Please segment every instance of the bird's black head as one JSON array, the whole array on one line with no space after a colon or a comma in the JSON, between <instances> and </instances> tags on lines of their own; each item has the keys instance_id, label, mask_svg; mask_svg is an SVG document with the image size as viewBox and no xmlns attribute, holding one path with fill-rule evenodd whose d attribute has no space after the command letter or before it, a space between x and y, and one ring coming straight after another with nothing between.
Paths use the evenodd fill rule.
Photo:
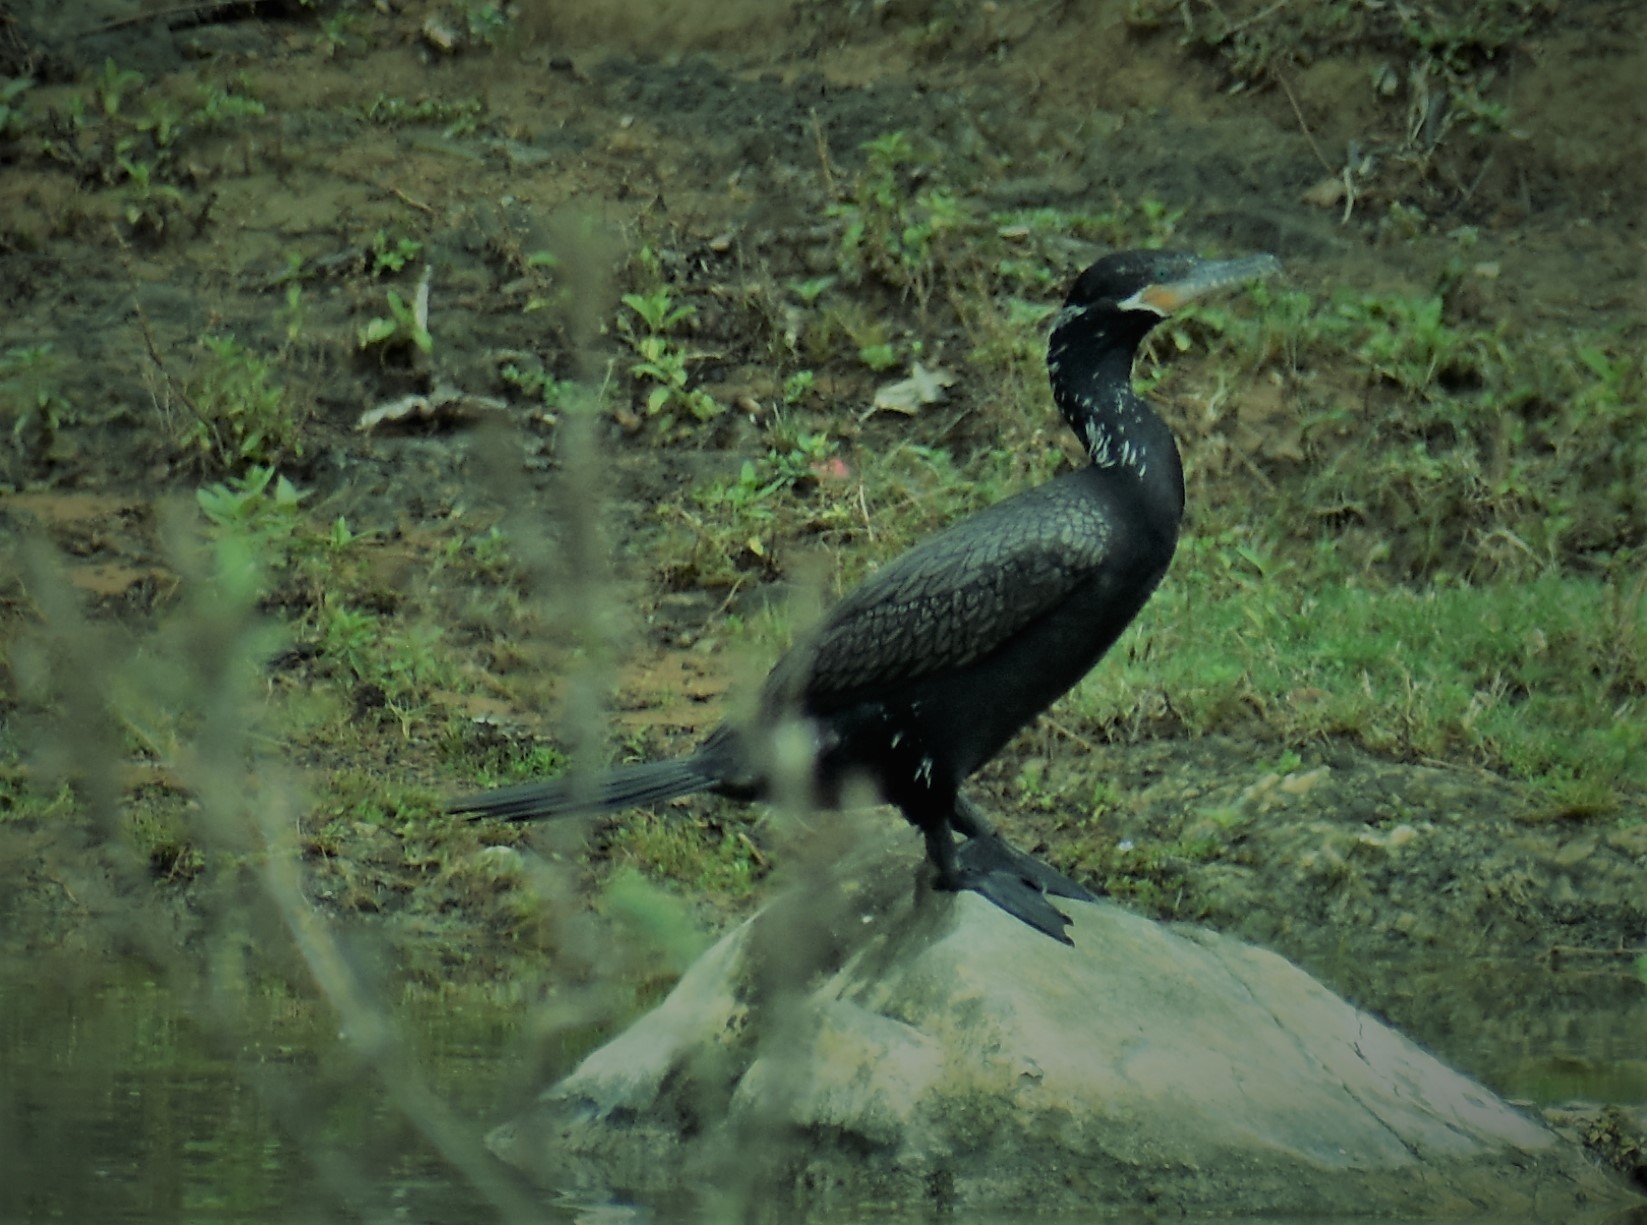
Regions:
<instances>
[{"instance_id":1,"label":"bird's black head","mask_svg":"<svg viewBox=\"0 0 1647 1225\"><path fill-rule=\"evenodd\" d=\"M1136 313L1145 328L1176 310L1184 304L1210 291L1268 276L1280 270L1279 261L1267 254L1232 260L1206 260L1188 253L1142 250L1113 253L1092 264L1079 277L1069 293L1062 315L1092 312Z\"/></svg>"},{"instance_id":2,"label":"bird's black head","mask_svg":"<svg viewBox=\"0 0 1647 1225\"><path fill-rule=\"evenodd\" d=\"M1176 467L1176 452L1167 429L1131 389L1131 365L1135 351L1150 329L1182 305L1208 292L1276 273L1281 266L1273 256L1263 255L1227 261L1207 260L1181 252L1131 251L1108 255L1088 267L1078 278L1054 321L1048 347L1048 366L1056 402L1097 467L1121 464L1145 472L1153 454L1162 458L1155 468Z\"/></svg>"},{"instance_id":3,"label":"bird's black head","mask_svg":"<svg viewBox=\"0 0 1647 1225\"><path fill-rule=\"evenodd\" d=\"M1187 253L1141 250L1109 254L1088 267L1078 278L1054 320L1048 348L1049 370L1061 401L1064 394L1091 395L1091 388L1083 386L1104 369L1103 381L1124 387L1128 381L1132 354L1147 332L1157 323L1183 305L1211 291L1277 273L1281 264L1270 254L1232 260L1207 260Z\"/></svg>"}]
</instances>

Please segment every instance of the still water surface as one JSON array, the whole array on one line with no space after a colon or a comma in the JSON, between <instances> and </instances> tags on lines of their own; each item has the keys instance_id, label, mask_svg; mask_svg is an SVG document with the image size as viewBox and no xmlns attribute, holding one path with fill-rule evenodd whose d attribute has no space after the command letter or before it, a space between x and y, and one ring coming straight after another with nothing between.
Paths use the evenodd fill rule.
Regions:
<instances>
[{"instance_id":1,"label":"still water surface","mask_svg":"<svg viewBox=\"0 0 1647 1225\"><path fill-rule=\"evenodd\" d=\"M161 986L140 976L81 990L32 978L24 966L0 969L0 1221L183 1223L307 1221L416 1221L443 1225L504 1219L597 1222L709 1219L681 1210L588 1200L524 1187L479 1152L477 1139L571 1063L596 1034L551 1054L528 1054L520 1038L521 1005L476 991L406 1002L394 1016L405 1059L365 1065L324 1004L273 995L238 1000L231 1015L191 1015ZM1577 1099L1647 1104L1647 1009L1640 984L1614 975L1579 985L1546 983L1540 992L1505 980L1498 1011L1460 1026L1455 1006L1424 1022L1428 1044L1508 1098L1546 1103ZM446 1136L408 1122L409 1083L450 1119ZM483 1178L453 1169L451 1133L486 1165ZM1529 998L1564 1002L1565 1010L1531 1014L1513 1005Z\"/></svg>"}]
</instances>

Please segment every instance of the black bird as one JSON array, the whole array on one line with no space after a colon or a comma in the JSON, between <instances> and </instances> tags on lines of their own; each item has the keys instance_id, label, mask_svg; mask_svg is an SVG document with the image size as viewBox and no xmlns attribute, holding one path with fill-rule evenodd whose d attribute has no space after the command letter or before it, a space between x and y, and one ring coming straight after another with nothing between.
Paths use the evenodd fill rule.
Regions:
<instances>
[{"instance_id":1,"label":"black bird","mask_svg":"<svg viewBox=\"0 0 1647 1225\"><path fill-rule=\"evenodd\" d=\"M1180 457L1170 429L1130 384L1135 351L1149 330L1177 307L1207 291L1277 272L1273 256L1213 262L1180 253L1137 251L1108 255L1082 272L1053 322L1047 360L1054 398L1091 462L957 522L880 569L841 601L775 665L764 686L755 725L722 724L685 758L522 784L459 799L448 811L517 820L611 811L705 791L751 801L774 792L774 727L797 720L811 751L803 772L816 805L837 807L850 780L865 779L923 833L938 889L976 891L1035 928L1068 944L1067 919L1044 895L1091 899L1089 891L1004 841L959 786L1095 665L1155 590L1175 550L1185 500Z\"/></svg>"}]
</instances>

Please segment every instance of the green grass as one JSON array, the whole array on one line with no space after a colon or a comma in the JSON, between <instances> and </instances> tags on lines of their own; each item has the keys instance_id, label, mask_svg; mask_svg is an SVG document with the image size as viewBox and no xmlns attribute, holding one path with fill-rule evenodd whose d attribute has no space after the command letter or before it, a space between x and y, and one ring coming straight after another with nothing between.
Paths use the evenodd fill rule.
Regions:
<instances>
[{"instance_id":1,"label":"green grass","mask_svg":"<svg viewBox=\"0 0 1647 1225\"><path fill-rule=\"evenodd\" d=\"M1080 688L1074 701L1082 721L1112 731L1129 726L1136 693L1147 690L1163 696L1176 721L1192 733L1241 731L1294 744L1328 736L1349 738L1380 754L1476 764L1529 784L1553 806L1580 811L1608 808L1619 792L1647 788L1647 723L1633 714L1647 688L1647 610L1639 584L1633 595L1596 579L1549 574L1524 584L1434 585L1417 589L1354 578L1327 555L1313 567L1253 561L1253 550L1231 539L1190 539L1131 639Z\"/></svg>"}]
</instances>

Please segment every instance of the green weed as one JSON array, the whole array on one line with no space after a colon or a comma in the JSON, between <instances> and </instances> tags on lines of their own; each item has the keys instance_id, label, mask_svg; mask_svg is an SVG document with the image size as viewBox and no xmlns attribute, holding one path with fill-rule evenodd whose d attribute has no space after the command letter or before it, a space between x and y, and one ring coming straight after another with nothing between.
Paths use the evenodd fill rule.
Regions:
<instances>
[{"instance_id":1,"label":"green weed","mask_svg":"<svg viewBox=\"0 0 1647 1225\"><path fill-rule=\"evenodd\" d=\"M316 40L317 47L325 59L337 58L346 53L363 48L365 41L361 34L362 21L359 14L346 7L341 7L321 18ZM307 6L312 0L301 0Z\"/></svg>"},{"instance_id":2,"label":"green weed","mask_svg":"<svg viewBox=\"0 0 1647 1225\"><path fill-rule=\"evenodd\" d=\"M19 106L19 101L28 90L34 87L35 83L31 78L0 78L0 140L14 139L23 135L29 125L27 113Z\"/></svg>"},{"instance_id":3,"label":"green weed","mask_svg":"<svg viewBox=\"0 0 1647 1225\"><path fill-rule=\"evenodd\" d=\"M488 47L494 47L505 41L512 31L512 15L511 6L495 0L458 0L457 11L461 17L467 34L472 41Z\"/></svg>"},{"instance_id":4,"label":"green weed","mask_svg":"<svg viewBox=\"0 0 1647 1225\"><path fill-rule=\"evenodd\" d=\"M196 490L196 500L208 522L218 529L235 531L258 541L271 541L293 536L300 521L300 504L308 496L272 467L254 465L245 473Z\"/></svg>"},{"instance_id":5,"label":"green weed","mask_svg":"<svg viewBox=\"0 0 1647 1225\"><path fill-rule=\"evenodd\" d=\"M178 187L157 179L155 166L148 161L136 160L125 152L120 152L115 159L127 183L122 191L122 215L132 234L160 238L181 213L186 201L184 194Z\"/></svg>"},{"instance_id":6,"label":"green weed","mask_svg":"<svg viewBox=\"0 0 1647 1225\"><path fill-rule=\"evenodd\" d=\"M390 314L372 318L360 326L358 333L358 349L363 352L375 352L381 361L410 360L412 364L426 363L432 357L433 339L415 301L407 301L393 288L386 290L386 302Z\"/></svg>"},{"instance_id":7,"label":"green weed","mask_svg":"<svg viewBox=\"0 0 1647 1225\"><path fill-rule=\"evenodd\" d=\"M381 227L373 235L370 250L371 260L370 275L375 276L398 273L419 256L423 250L424 243L404 235L392 236Z\"/></svg>"},{"instance_id":8,"label":"green weed","mask_svg":"<svg viewBox=\"0 0 1647 1225\"><path fill-rule=\"evenodd\" d=\"M44 459L53 449L62 426L68 418L70 407L58 388L62 364L50 343L12 348L0 356L0 420L10 418L10 433L14 444L22 453L35 460Z\"/></svg>"},{"instance_id":9,"label":"green weed","mask_svg":"<svg viewBox=\"0 0 1647 1225\"><path fill-rule=\"evenodd\" d=\"M660 284L647 293L624 293L621 300L645 325L649 333L662 334L673 332L683 324L693 321L696 316L695 308L690 305L675 302L671 289L666 285Z\"/></svg>"},{"instance_id":10,"label":"green weed","mask_svg":"<svg viewBox=\"0 0 1647 1225\"><path fill-rule=\"evenodd\" d=\"M892 131L862 144L866 166L852 180L845 197L830 204L828 212L842 224L837 261L840 271L848 282L856 285L871 275L914 297L924 307L949 246L968 219L959 197L940 185L916 186L939 168L936 151L919 145L904 132Z\"/></svg>"},{"instance_id":11,"label":"green weed","mask_svg":"<svg viewBox=\"0 0 1647 1225\"><path fill-rule=\"evenodd\" d=\"M576 393L575 384L559 378L543 367L527 365L518 360L505 362L499 369L499 376L506 382L516 387L528 397L537 400L548 413L558 413L571 402Z\"/></svg>"},{"instance_id":12,"label":"green weed","mask_svg":"<svg viewBox=\"0 0 1647 1225\"><path fill-rule=\"evenodd\" d=\"M132 92L142 87L145 82L143 74L134 70L120 68L112 58L106 58L100 74L94 82L93 91L103 116L108 119L114 119L121 114L125 99Z\"/></svg>"},{"instance_id":13,"label":"green weed","mask_svg":"<svg viewBox=\"0 0 1647 1225\"><path fill-rule=\"evenodd\" d=\"M443 125L442 135L449 138L470 134L477 130L487 112L485 104L477 98L454 99L427 97L412 101L396 96L380 93L363 111L364 118L371 123L390 128L411 125Z\"/></svg>"},{"instance_id":14,"label":"green weed","mask_svg":"<svg viewBox=\"0 0 1647 1225\"><path fill-rule=\"evenodd\" d=\"M795 406L810 397L815 384L815 373L810 370L799 370L786 377L782 390L782 399L787 406Z\"/></svg>"},{"instance_id":15,"label":"green weed","mask_svg":"<svg viewBox=\"0 0 1647 1225\"><path fill-rule=\"evenodd\" d=\"M262 116L267 112L263 102L252 96L246 78L242 75L231 85L219 85L204 81L196 86L197 102L189 120L202 130L213 131L231 127L239 120ZM236 93L235 85L242 91Z\"/></svg>"},{"instance_id":16,"label":"green weed","mask_svg":"<svg viewBox=\"0 0 1647 1225\"><path fill-rule=\"evenodd\" d=\"M520 267L532 284L532 288L522 313L532 313L545 310L565 310L568 305L568 293L564 288L556 286L549 275L561 266L559 257L547 249L539 249L526 254Z\"/></svg>"},{"instance_id":17,"label":"green weed","mask_svg":"<svg viewBox=\"0 0 1647 1225\"><path fill-rule=\"evenodd\" d=\"M205 354L184 385L185 400L193 415L176 444L206 465L237 472L260 465L272 466L289 457L302 455L301 424L290 405L272 364L229 335L201 337L200 345Z\"/></svg>"},{"instance_id":18,"label":"green weed","mask_svg":"<svg viewBox=\"0 0 1647 1225\"><path fill-rule=\"evenodd\" d=\"M628 313L619 317L619 331L636 356L628 371L647 390L642 403L646 417L658 419L659 425L666 430L676 424L676 411L683 411L696 423L711 421L722 414L725 408L709 393L691 384L689 364L695 359L671 334L697 317L694 306L676 301L669 286L660 281L645 293L632 292L622 295L622 302ZM642 264L646 263L650 253L642 251ZM638 329L633 321L638 320L645 330Z\"/></svg>"},{"instance_id":19,"label":"green weed","mask_svg":"<svg viewBox=\"0 0 1647 1225\"><path fill-rule=\"evenodd\" d=\"M812 306L832 287L837 283L838 277L831 275L826 275L811 278L797 279L789 281L789 287L803 305Z\"/></svg>"}]
</instances>

